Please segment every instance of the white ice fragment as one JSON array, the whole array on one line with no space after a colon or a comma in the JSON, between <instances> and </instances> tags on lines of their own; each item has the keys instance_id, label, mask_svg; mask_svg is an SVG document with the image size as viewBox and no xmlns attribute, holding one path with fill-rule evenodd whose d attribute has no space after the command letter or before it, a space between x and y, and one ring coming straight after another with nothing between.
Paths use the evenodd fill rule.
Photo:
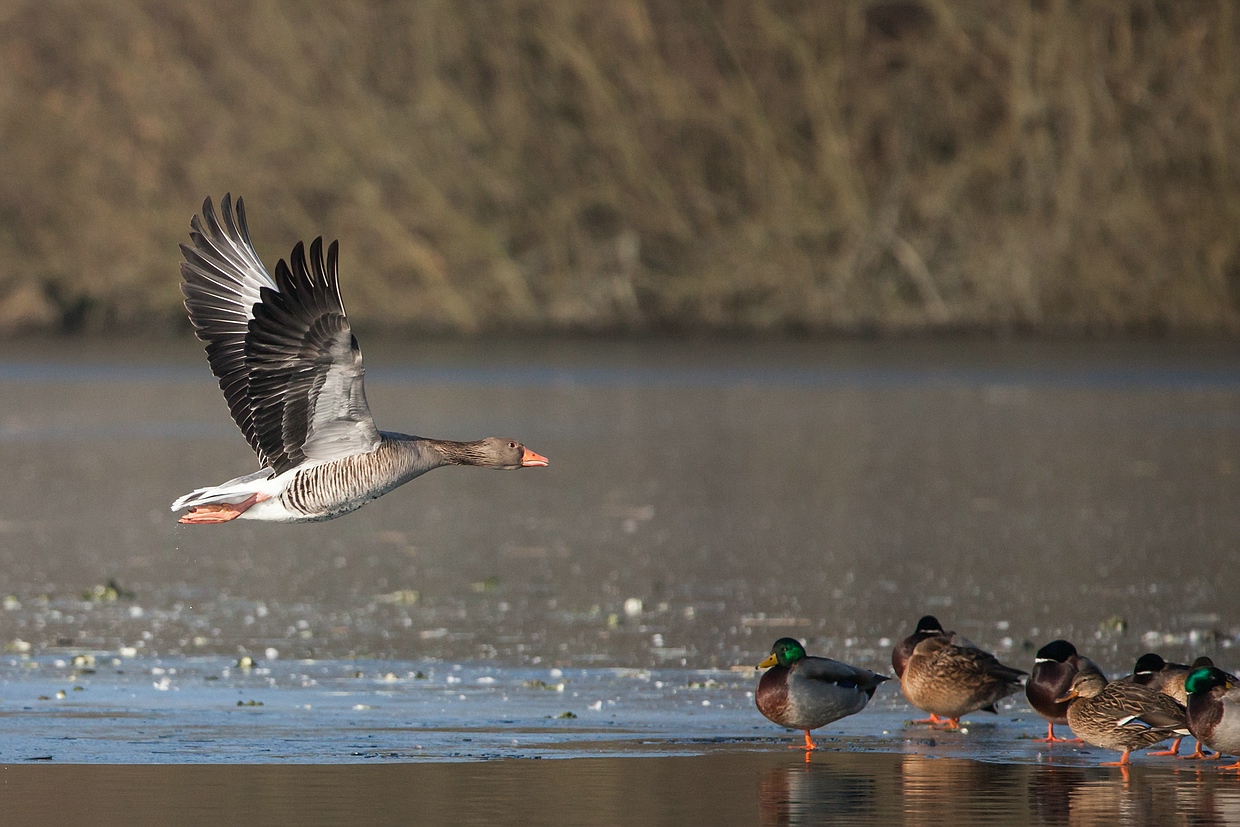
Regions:
<instances>
[{"instance_id":1,"label":"white ice fragment","mask_svg":"<svg viewBox=\"0 0 1240 827\"><path fill-rule=\"evenodd\" d=\"M549 676L553 678L558 678L562 677L563 673L561 669L557 668L553 668L549 670Z\"/></svg>"},{"instance_id":2,"label":"white ice fragment","mask_svg":"<svg viewBox=\"0 0 1240 827\"><path fill-rule=\"evenodd\" d=\"M482 676L476 679L476 683L486 685L494 684L497 680L492 676Z\"/></svg>"},{"instance_id":3,"label":"white ice fragment","mask_svg":"<svg viewBox=\"0 0 1240 827\"><path fill-rule=\"evenodd\" d=\"M593 711L597 711L601 710L603 701L599 700L589 704L588 708Z\"/></svg>"},{"instance_id":4,"label":"white ice fragment","mask_svg":"<svg viewBox=\"0 0 1240 827\"><path fill-rule=\"evenodd\" d=\"M278 649L274 647L269 647L265 649L265 658L268 660L274 660L278 659L280 654Z\"/></svg>"},{"instance_id":5,"label":"white ice fragment","mask_svg":"<svg viewBox=\"0 0 1240 827\"><path fill-rule=\"evenodd\" d=\"M143 617L145 613L144 609L140 606L135 605L128 607L128 613L129 617L134 619Z\"/></svg>"},{"instance_id":6,"label":"white ice fragment","mask_svg":"<svg viewBox=\"0 0 1240 827\"><path fill-rule=\"evenodd\" d=\"M623 605L623 609L626 616L633 617L640 615L643 610L643 603L641 599L636 597L631 597L626 599Z\"/></svg>"}]
</instances>

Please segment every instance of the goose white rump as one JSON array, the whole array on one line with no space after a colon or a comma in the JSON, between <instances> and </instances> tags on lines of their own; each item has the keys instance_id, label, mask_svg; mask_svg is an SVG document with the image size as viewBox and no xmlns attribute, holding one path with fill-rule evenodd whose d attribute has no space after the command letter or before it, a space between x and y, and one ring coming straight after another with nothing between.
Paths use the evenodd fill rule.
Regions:
<instances>
[{"instance_id":1,"label":"goose white rump","mask_svg":"<svg viewBox=\"0 0 1240 827\"><path fill-rule=\"evenodd\" d=\"M493 437L471 442L437 440L377 430L365 398L362 356L346 316L338 287L338 243L332 242L324 260L321 236L311 243L308 255L299 241L288 259L278 261L274 278L265 270L250 241L242 199L237 199L235 215L228 195L223 197L218 218L208 197L191 223L191 243L180 245L185 259L181 266L186 307L234 419L261 462L261 470L192 492L174 501L172 511L186 510L182 524L215 524L240 518L280 522L325 521L349 512L428 471L446 465L466 465L507 470L548 465L548 460L515 440Z\"/></svg>"}]
</instances>

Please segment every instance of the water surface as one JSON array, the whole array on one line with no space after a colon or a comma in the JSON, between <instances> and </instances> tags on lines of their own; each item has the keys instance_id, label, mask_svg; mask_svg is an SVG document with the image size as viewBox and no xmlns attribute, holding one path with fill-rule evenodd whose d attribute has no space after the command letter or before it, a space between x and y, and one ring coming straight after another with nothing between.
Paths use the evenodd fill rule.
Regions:
<instances>
[{"instance_id":1,"label":"water surface","mask_svg":"<svg viewBox=\"0 0 1240 827\"><path fill-rule=\"evenodd\" d=\"M1021 701L962 736L935 738L902 726L913 713L889 684L868 711L830 729L842 755L784 767L787 737L752 710L752 667L782 634L807 639L809 651L884 670L891 644L927 612L1023 669L1041 643L1063 635L1115 674L1148 649L1178 660L1205 653L1234 670L1240 594L1240 360L1234 345L913 343L576 342L376 343L366 346L368 394L379 427L445 438L516 437L552 459L550 468L507 473L444 468L340 520L307 526L180 527L167 506L179 494L250 471L255 465L194 342L79 341L9 344L0 349L0 563L4 576L0 634L9 651L0 666L0 759L19 762L266 763L272 784L325 783L316 776L279 776L282 762L356 764L571 757L605 775L674 773L689 786L708 758L754 781L746 796L810 802L761 813L794 824L818 804L901 780L899 797L876 793L859 811L880 820L896 805L922 814L910 823L935 823L935 793L916 793L911 766L983 776L1014 806L1037 790L1080 809L1104 798L1116 813L1184 804L1190 785L1215 812L1235 807L1210 776L1147 758L1132 779L1156 779L1138 796L1091 750L1060 750L1050 773L1045 750L1028 741L1042 726ZM512 782L512 774L549 772L514 759L475 783L556 785L558 780ZM223 766L201 775L203 785L233 783ZM241 655L257 658L257 671L235 668ZM94 657L90 670L73 667L75 655Z\"/></svg>"}]
</instances>

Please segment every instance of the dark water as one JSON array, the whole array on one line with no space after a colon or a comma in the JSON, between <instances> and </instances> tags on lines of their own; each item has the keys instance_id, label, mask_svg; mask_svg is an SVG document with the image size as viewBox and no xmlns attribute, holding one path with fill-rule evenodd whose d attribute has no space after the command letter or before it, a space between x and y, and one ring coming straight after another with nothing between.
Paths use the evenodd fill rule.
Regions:
<instances>
[{"instance_id":1,"label":"dark water","mask_svg":"<svg viewBox=\"0 0 1240 827\"><path fill-rule=\"evenodd\" d=\"M7 765L0 767L0 802L7 824L405 824L538 824L609 825L632 824L857 825L970 825L1234 824L1240 815L1240 786L1216 776L1179 778L1171 774L1135 771L1127 783L1099 770L990 763L915 755L821 754L808 765L796 757L775 753L729 752L693 758L579 759L568 761L510 761L464 764L386 764L370 766L51 766Z\"/></svg>"},{"instance_id":2,"label":"dark water","mask_svg":"<svg viewBox=\"0 0 1240 827\"><path fill-rule=\"evenodd\" d=\"M1131 824L1167 805L1228 812L1227 786L1183 763L1144 759L1128 785L1096 764L1112 756L1078 750L1056 768L1027 739L1041 727L1021 701L957 740L905 734L900 693L885 688L868 712L838 724L845 753L785 767L784 736L751 710L752 666L785 633L807 639L810 651L884 669L891 644L926 611L1026 670L1038 645L1063 635L1115 674L1148 649L1178 660L1205 653L1233 669L1240 630L1240 354L1234 345L910 343L365 343L369 400L380 427L448 438L514 436L552 459L550 468L507 473L445 468L331 524L180 527L166 507L178 494L252 470L253 462L193 342L78 342L5 345L0 354L0 560L6 602L0 614L0 760L70 762L395 762L579 756L570 766L506 760L468 770L475 783L547 790L581 772L641 793L638 777L692 780L708 765L750 780L730 789L777 823L818 823L826 800L883 824L898 805L906 823L939 823L947 783L918 787L916 767L965 777L959 823L1045 823L1098 806ZM263 768L272 786L348 790L397 776L466 770L422 765L303 771ZM135 789L154 790L175 772L224 788L230 768L51 768L9 767L14 774L133 773ZM1042 821L984 820L991 797L1042 819L1031 789L1056 802ZM261 675L229 668L244 653L259 659ZM73 668L80 654L95 656L93 671ZM473 720L479 742L457 740ZM297 745L262 753L273 738Z\"/></svg>"}]
</instances>

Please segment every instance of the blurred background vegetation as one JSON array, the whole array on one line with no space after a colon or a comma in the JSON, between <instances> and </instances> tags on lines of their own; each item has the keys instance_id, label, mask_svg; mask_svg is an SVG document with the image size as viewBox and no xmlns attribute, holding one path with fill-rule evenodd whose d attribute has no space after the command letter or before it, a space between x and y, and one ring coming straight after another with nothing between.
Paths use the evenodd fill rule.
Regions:
<instances>
[{"instance_id":1,"label":"blurred background vegetation","mask_svg":"<svg viewBox=\"0 0 1240 827\"><path fill-rule=\"evenodd\" d=\"M963 330L1075 333L1240 332L1240 7L1227 0L882 1L770 0L355 0L345 3L255 0L167 3L162 0L7 0L0 10L0 331L183 329L177 250L204 196L243 195L254 240L269 269L301 238L341 238L344 298L356 323L406 332L685 330L836 332Z\"/></svg>"}]
</instances>

